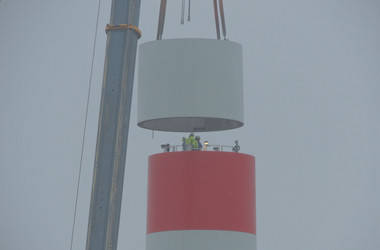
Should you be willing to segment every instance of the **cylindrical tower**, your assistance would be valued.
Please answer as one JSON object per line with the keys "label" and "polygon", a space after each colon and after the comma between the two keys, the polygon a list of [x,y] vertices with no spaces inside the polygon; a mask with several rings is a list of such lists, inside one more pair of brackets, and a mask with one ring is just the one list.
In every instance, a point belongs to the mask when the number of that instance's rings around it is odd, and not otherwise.
{"label": "cylindrical tower", "polygon": [[199,132],[224,130],[237,128],[243,126],[243,82],[242,59],[242,46],[237,43],[224,40],[188,38],[184,39],[172,39],[152,41],[142,44],[139,49],[138,96],[138,125],[143,128],[155,130],[182,132],[192,131]]}
{"label": "cylindrical tower", "polygon": [[255,174],[254,157],[246,154],[227,152],[214,152],[190,151],[188,152],[177,152],[163,153],[150,156],[149,161],[148,194],[147,240],[146,250],[166,250],[170,249],[177,250],[249,250],[256,249],[255,185]]}
{"label": "cylindrical tower", "polygon": [[[156,154],[149,157],[147,237],[146,250],[256,250],[255,172],[254,156],[233,152],[211,151],[179,151]],[[242,45],[226,40],[188,38],[151,41],[141,45],[139,51],[138,125],[146,129],[177,132],[198,132],[227,130],[243,126],[243,90]]]}

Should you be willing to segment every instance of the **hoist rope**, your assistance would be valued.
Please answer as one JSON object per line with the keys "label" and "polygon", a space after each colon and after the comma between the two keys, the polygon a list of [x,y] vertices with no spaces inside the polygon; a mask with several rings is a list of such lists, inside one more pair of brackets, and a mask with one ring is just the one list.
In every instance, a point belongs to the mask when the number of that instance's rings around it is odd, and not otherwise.
{"label": "hoist rope", "polygon": [[226,31],[225,20],[224,13],[223,0],[219,0],[220,14],[222,26],[223,36],[224,36],[224,40],[226,40]]}
{"label": "hoist rope", "polygon": [[226,40],[226,29],[224,13],[223,0],[219,0],[219,11],[220,13],[218,13],[218,5],[217,0],[213,0],[214,12],[216,29],[217,37],[217,39],[220,39],[220,35],[219,18],[219,14],[220,14],[221,23],[222,27],[223,37],[224,35],[224,40]]}
{"label": "hoist rope", "polygon": [[214,12],[215,19],[216,31],[217,35],[217,39],[220,39],[220,33],[219,22],[218,9],[217,4],[217,0],[213,0]]}
{"label": "hoist rope", "polygon": [[75,204],[73,220],[72,229],[70,248],[70,250],[72,250],[74,237],[75,226],[77,210],[78,203],[79,189],[80,185],[81,173],[83,162],[84,148],[86,132],[88,115],[89,103],[91,90],[94,61],[96,45],[98,28],[99,18],[100,12],[101,0],[98,1],[98,6],[95,31],[93,47],[90,73],[88,89],[85,116],[85,117],[82,140],[81,152],[79,168],[77,186]]}
{"label": "hoist rope", "polygon": [[185,5],[185,0],[182,0],[181,11],[181,19],[180,23],[183,24],[184,24],[184,19]]}
{"label": "hoist rope", "polygon": [[191,0],[188,0],[188,16],[187,21],[191,21],[190,14],[191,4]]}
{"label": "hoist rope", "polygon": [[159,16],[158,25],[157,36],[156,40],[161,40],[162,38],[163,31],[165,19],[166,6],[167,2],[166,0],[161,0]]}

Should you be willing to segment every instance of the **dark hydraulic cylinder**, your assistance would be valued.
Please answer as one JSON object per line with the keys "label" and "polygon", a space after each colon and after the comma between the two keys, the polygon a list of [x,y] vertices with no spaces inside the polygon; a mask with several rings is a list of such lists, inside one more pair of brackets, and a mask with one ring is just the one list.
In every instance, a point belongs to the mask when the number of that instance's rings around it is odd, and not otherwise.
{"label": "dark hydraulic cylinder", "polygon": [[86,250],[117,250],[117,245],[120,215],[124,176],[132,95],[138,35],[137,30],[141,0],[112,0],[110,26],[114,29],[108,29],[107,43],[105,61],[104,74],[99,119],[96,151],[88,227]]}

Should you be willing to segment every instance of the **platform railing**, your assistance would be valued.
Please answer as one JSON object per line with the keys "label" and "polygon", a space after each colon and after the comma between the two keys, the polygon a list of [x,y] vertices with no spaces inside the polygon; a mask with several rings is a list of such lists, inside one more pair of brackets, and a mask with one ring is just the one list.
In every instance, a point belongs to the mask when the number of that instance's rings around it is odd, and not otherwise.
{"label": "platform railing", "polygon": [[236,139],[235,144],[235,146],[227,145],[221,145],[205,144],[200,148],[193,148],[192,149],[190,145],[178,145],[162,144],[161,147],[163,150],[163,152],[170,152],[189,151],[212,151],[231,152],[239,152],[240,148],[239,144],[238,146],[238,142]]}

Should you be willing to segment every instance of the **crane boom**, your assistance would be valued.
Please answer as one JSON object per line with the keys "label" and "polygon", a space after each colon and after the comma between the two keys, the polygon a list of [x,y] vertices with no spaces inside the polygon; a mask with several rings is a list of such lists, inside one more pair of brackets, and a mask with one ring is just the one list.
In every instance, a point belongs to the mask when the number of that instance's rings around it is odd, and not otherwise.
{"label": "crane boom", "polygon": [[112,0],[110,24],[107,28],[107,43],[100,110],[92,189],[86,247],[87,250],[117,250],[117,245],[120,215],[124,176],[132,95],[136,53],[139,34],[138,25],[141,0]]}

